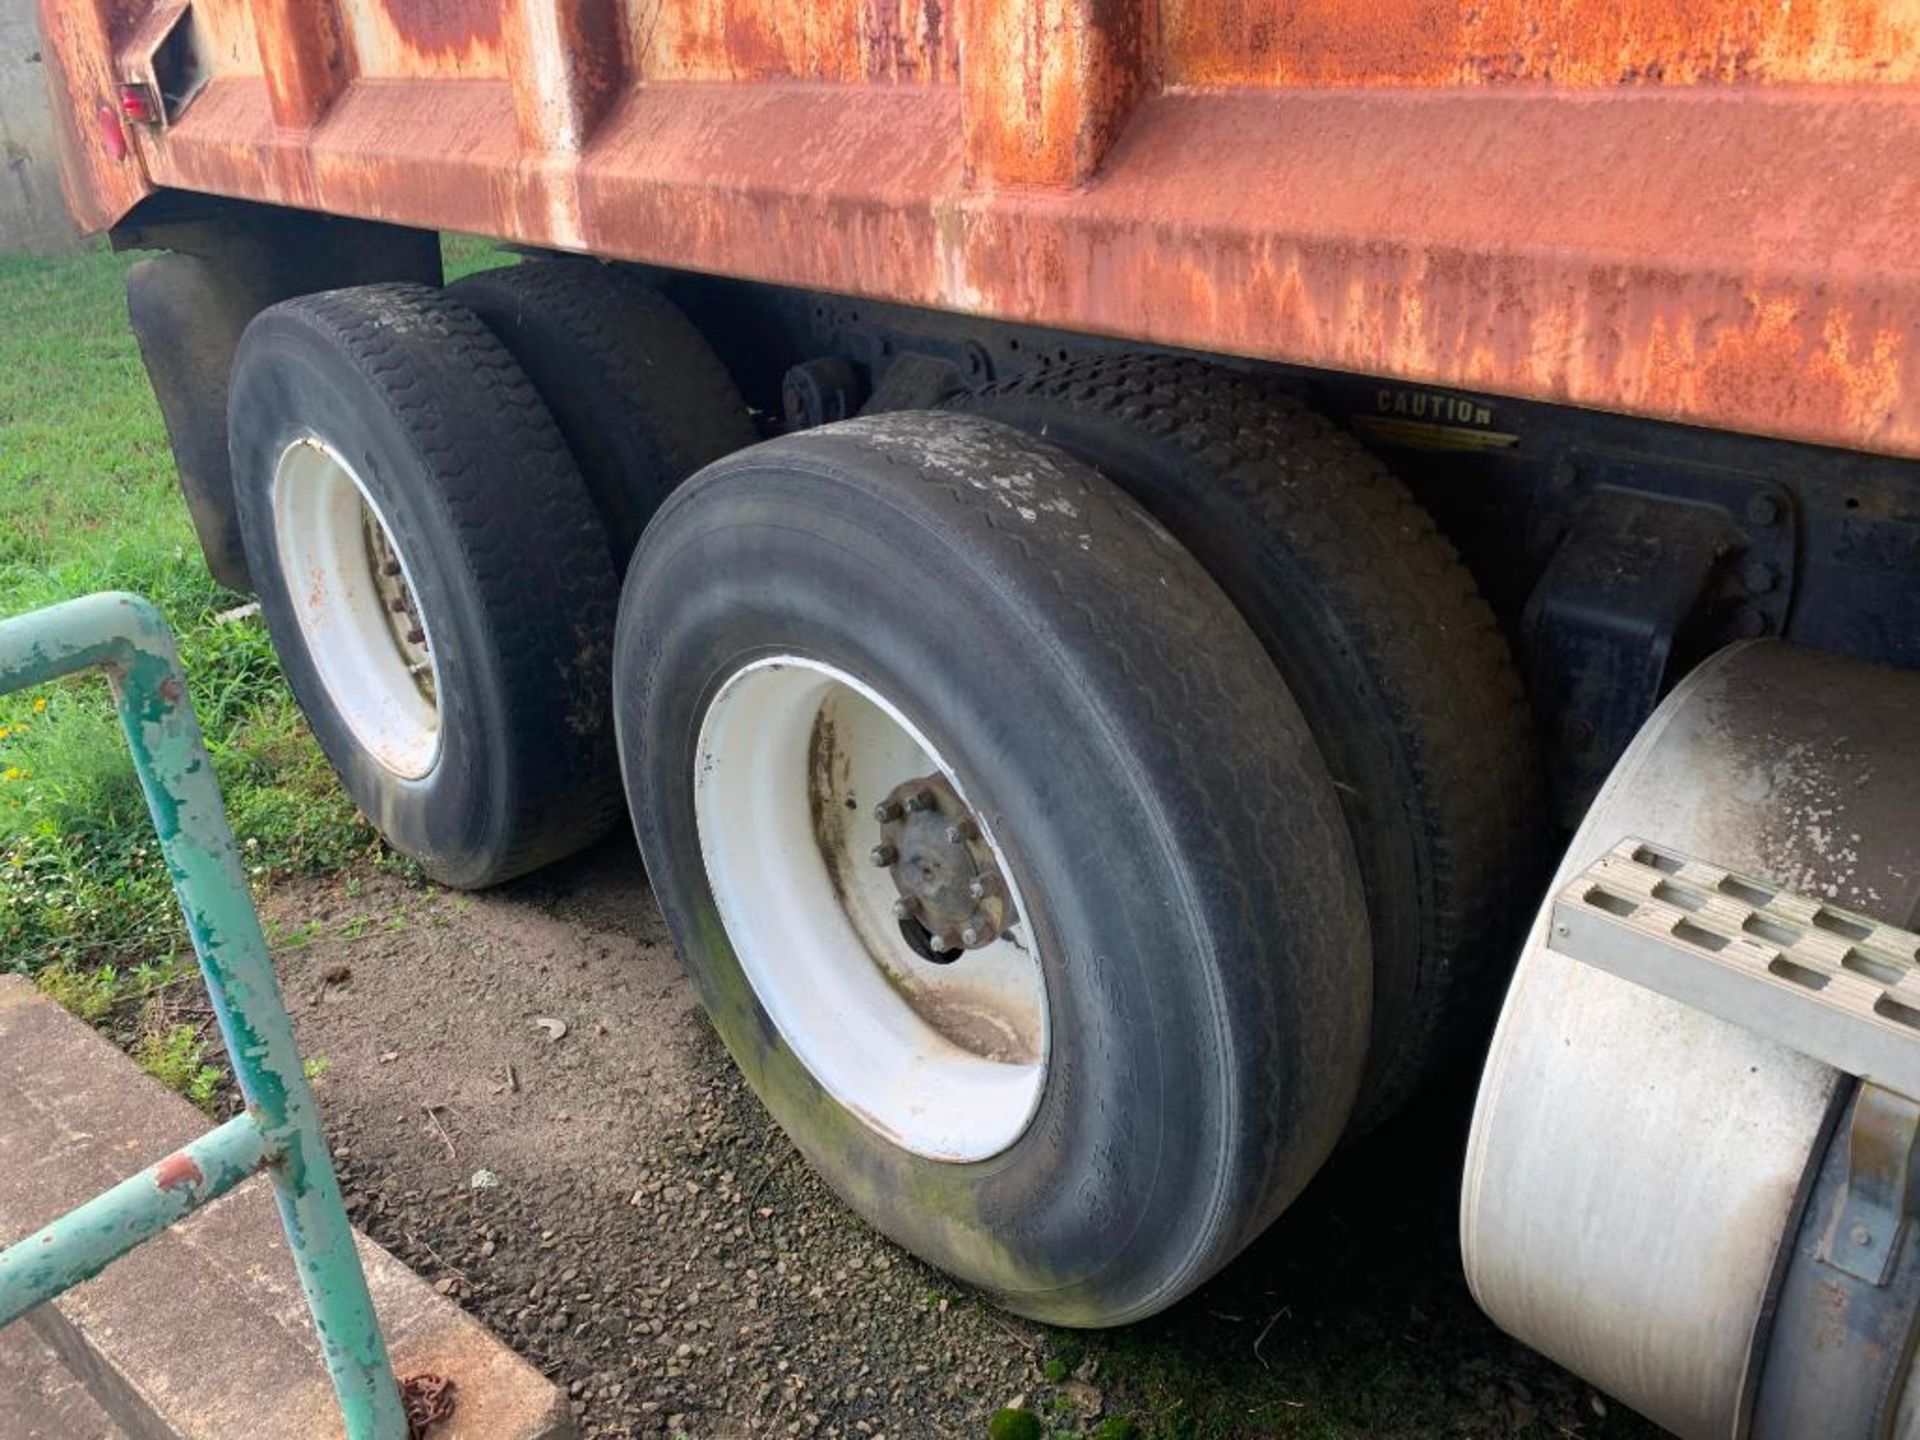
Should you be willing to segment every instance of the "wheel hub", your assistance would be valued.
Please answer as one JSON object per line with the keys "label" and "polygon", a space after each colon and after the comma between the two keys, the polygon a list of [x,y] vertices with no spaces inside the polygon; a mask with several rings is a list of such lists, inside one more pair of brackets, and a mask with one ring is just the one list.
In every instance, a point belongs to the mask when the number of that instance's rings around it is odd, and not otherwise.
{"label": "wheel hub", "polygon": [[1024,933],[1034,908],[996,842],[1001,818],[987,807],[969,813],[962,781],[900,710],[864,682],[817,659],[771,654],[740,669],[719,687],[701,723],[694,773],[695,816],[707,882],[726,940],[765,1017],[824,1092],[866,1126],[916,1154],[940,1161],[973,1162],[999,1154],[1024,1133],[1043,1094],[1050,1041],[1046,971],[1035,934]]}
{"label": "wheel hub", "polygon": [[934,774],[903,782],[875,806],[874,817],[880,827],[880,841],[869,854],[873,864],[888,870],[899,896],[894,913],[910,946],[925,959],[944,964],[957,960],[962,952],[990,945],[1017,919],[991,850],[970,811],[943,775]]}
{"label": "wheel hub", "polygon": [[435,702],[434,679],[424,623],[401,563],[382,522],[370,506],[362,502],[361,515],[369,570],[395,646],[425,700]]}

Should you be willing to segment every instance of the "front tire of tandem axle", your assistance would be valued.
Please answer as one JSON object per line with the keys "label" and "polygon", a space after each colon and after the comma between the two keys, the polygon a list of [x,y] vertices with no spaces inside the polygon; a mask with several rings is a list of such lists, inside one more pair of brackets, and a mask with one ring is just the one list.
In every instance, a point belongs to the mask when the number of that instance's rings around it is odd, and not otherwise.
{"label": "front tire of tandem axle", "polygon": [[300,298],[267,309],[248,326],[236,356],[230,411],[232,471],[249,568],[289,684],[347,791],[385,837],[443,883],[467,889],[496,883],[571,852],[603,833],[619,815],[607,673],[618,588],[603,530],[555,424],[506,350],[472,313],[428,286],[375,285]]}
{"label": "front tire of tandem axle", "polygon": [[1030,1317],[1067,1325],[1114,1325],[1156,1312],[1203,1282],[1271,1221],[1321,1165],[1346,1123],[1364,1059],[1371,983],[1363,894],[1333,785],[1295,703],[1244,621],[1184,549],[1113,485],[1053,448],[976,417],[911,412],[844,422],[754,447],[709,467],[670,498],[639,546],[623,594],[615,666],[616,713],[629,805],[656,894],[715,1026],[778,1122],[848,1204],[904,1246]]}
{"label": "front tire of tandem axle", "polygon": [[1477,1049],[1487,1030],[1534,865],[1535,759],[1524,694],[1497,623],[1453,550],[1406,489],[1354,440],[1299,401],[1255,380],[1195,360],[1120,354],[1053,366],[952,403],[1046,438],[1118,484],[1165,525],[1227,593],[1258,636],[1296,698],[1338,786],[1367,892],[1374,951],[1374,1003],[1369,1064],[1353,1128],[1368,1130]]}

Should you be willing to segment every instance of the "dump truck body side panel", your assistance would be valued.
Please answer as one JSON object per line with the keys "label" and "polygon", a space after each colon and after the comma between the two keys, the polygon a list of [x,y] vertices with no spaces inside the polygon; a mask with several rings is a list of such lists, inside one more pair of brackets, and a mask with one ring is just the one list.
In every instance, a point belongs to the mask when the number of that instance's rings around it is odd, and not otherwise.
{"label": "dump truck body side panel", "polygon": [[[195,191],[1140,340],[1904,455],[1920,454],[1920,268],[1908,239],[1920,161],[1920,3],[1835,0],[1764,14],[1726,0],[1650,0],[1602,11],[1551,3],[1145,0],[832,0],[516,0],[459,7],[408,0],[97,0],[42,3],[65,120],[74,211],[90,226],[110,225],[156,188]],[[116,83],[151,83],[161,114],[145,125],[121,117]]]}

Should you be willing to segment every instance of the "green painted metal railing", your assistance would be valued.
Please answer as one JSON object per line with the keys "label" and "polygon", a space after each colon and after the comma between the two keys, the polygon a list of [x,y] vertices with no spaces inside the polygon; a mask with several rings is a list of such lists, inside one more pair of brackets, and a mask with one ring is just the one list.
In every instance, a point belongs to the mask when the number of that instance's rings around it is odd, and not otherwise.
{"label": "green painted metal railing", "polygon": [[408,1433],[405,1416],[301,1059],[168,628],[156,609],[136,595],[101,593],[0,623],[0,694],[94,667],[106,672],[246,1109],[199,1139],[0,1253],[0,1327],[95,1274],[138,1244],[263,1168],[273,1180],[280,1213],[351,1440],[399,1440]]}

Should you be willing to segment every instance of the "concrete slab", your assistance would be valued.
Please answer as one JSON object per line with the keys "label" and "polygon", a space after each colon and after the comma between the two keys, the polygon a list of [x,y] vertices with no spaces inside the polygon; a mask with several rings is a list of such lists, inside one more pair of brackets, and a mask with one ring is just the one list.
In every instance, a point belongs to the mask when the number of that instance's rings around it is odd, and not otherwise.
{"label": "concrete slab", "polygon": [[[30,1317],[27,1322],[77,1374],[133,1440],[331,1440],[344,1434],[268,1183],[259,1178],[233,1191]],[[17,1239],[210,1128],[206,1116],[144,1075],[116,1048],[15,977],[0,977],[0,1245]],[[359,1249],[398,1374],[435,1373],[455,1380],[457,1402],[452,1420],[434,1428],[432,1440],[567,1440],[574,1433],[565,1397],[526,1362],[378,1246],[361,1236]]]}
{"label": "concrete slab", "polygon": [[46,1342],[27,1324],[0,1329],[0,1440],[127,1440],[126,1433],[114,1422]]}

